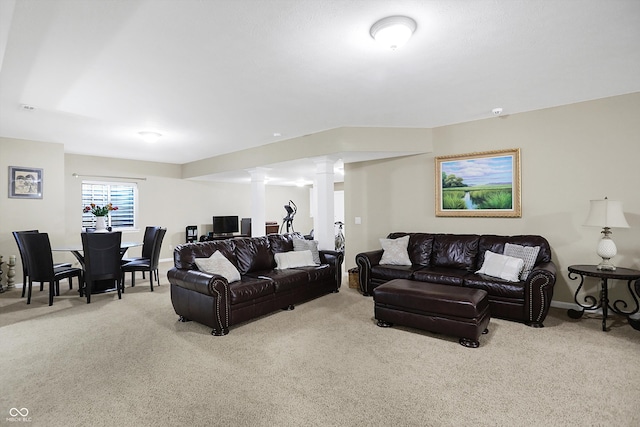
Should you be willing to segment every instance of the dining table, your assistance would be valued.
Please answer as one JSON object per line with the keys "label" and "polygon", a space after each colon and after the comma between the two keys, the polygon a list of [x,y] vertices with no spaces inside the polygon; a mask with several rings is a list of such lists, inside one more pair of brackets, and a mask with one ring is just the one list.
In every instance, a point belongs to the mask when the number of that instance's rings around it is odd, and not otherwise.
{"label": "dining table", "polygon": [[[52,248],[52,251],[59,252],[71,252],[79,262],[84,271],[85,266],[82,243],[77,244],[72,244],[65,246],[57,246]],[[109,291],[116,290],[116,286],[114,280],[104,280],[102,281],[97,281],[92,287],[92,294],[103,293]],[[122,259],[129,248],[142,246],[143,242],[121,242],[120,249],[120,255]]]}

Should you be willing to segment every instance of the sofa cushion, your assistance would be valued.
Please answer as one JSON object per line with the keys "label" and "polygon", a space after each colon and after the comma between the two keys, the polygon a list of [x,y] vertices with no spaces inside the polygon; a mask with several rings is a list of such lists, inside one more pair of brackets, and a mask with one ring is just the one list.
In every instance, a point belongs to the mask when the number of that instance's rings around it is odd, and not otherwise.
{"label": "sofa cushion", "polygon": [[547,240],[544,237],[536,235],[521,235],[509,236],[487,235],[481,235],[479,243],[477,266],[481,266],[484,260],[484,255],[485,251],[489,250],[495,253],[504,254],[504,248],[507,243],[525,246],[539,246],[540,248],[535,264],[550,262],[551,260],[551,250]]}
{"label": "sofa cushion", "polygon": [[410,236],[407,250],[411,264],[427,267],[431,265],[432,252],[433,246],[434,235],[426,233],[410,233],[396,232],[388,235],[388,238],[393,239],[408,235]]}
{"label": "sofa cushion", "polygon": [[457,268],[472,271],[476,271],[476,259],[478,252],[479,235],[449,234],[437,234],[434,239],[432,264],[434,267]]}
{"label": "sofa cushion", "polygon": [[200,271],[203,271],[208,273],[221,275],[226,278],[229,283],[240,280],[241,279],[240,274],[236,267],[219,251],[215,251],[209,258],[196,258],[195,263]]}
{"label": "sofa cushion", "polygon": [[322,282],[327,281],[334,280],[335,276],[335,269],[331,265],[327,264],[323,264],[319,265],[304,267],[298,267],[294,269],[306,272],[308,276],[308,280],[311,282]]}
{"label": "sofa cushion", "polygon": [[304,285],[308,284],[308,274],[304,271],[296,269],[288,269],[284,270],[272,270],[258,271],[250,273],[249,276],[264,280],[269,280],[273,283],[274,291],[277,293],[291,290]]}
{"label": "sofa cushion", "polygon": [[252,271],[267,270],[272,269],[275,264],[274,260],[267,237],[262,237],[235,239],[237,266],[242,276]]}
{"label": "sofa cushion", "polygon": [[467,287],[486,290],[490,296],[503,299],[524,301],[524,292],[525,282],[510,282],[499,279],[478,274],[469,274],[464,279],[464,286]]}
{"label": "sofa cushion", "polygon": [[513,257],[494,253],[490,251],[486,251],[482,267],[476,273],[499,278],[512,282],[520,281],[520,276],[525,262],[520,258]]}
{"label": "sofa cushion", "polygon": [[533,246],[524,246],[507,243],[505,243],[504,255],[515,257],[523,261],[523,268],[520,275],[520,280],[526,280],[533,268],[537,259],[540,250],[539,246],[531,247]]}
{"label": "sofa cushion", "polygon": [[276,263],[276,269],[282,270],[289,269],[297,267],[312,266],[316,265],[313,259],[312,254],[310,250],[306,250],[302,251],[295,251],[276,253],[274,256]]}
{"label": "sofa cushion", "polygon": [[295,238],[297,239],[293,239],[293,243],[294,251],[303,251],[307,250],[311,251],[312,257],[313,255],[313,260],[317,265],[321,264],[318,247],[318,242],[314,240],[310,240],[299,238]]}
{"label": "sofa cushion", "polygon": [[273,295],[275,291],[274,283],[270,280],[246,276],[242,276],[241,280],[233,283],[229,284],[229,290],[230,304],[233,305],[257,299],[264,296]]}
{"label": "sofa cushion", "polygon": [[431,265],[432,251],[433,249],[434,235],[425,233],[415,233],[411,235],[408,247],[409,256],[413,264],[415,264],[427,267]]}
{"label": "sofa cushion", "polygon": [[303,239],[302,235],[298,233],[289,233],[287,234],[271,234],[267,236],[267,237],[271,251],[274,254],[280,252],[288,252],[294,250],[293,240],[297,238]]}
{"label": "sofa cushion", "polygon": [[413,273],[413,279],[418,281],[442,284],[461,286],[463,283],[465,278],[469,273],[465,270],[453,268],[433,267],[423,268],[418,270]]}
{"label": "sofa cushion", "polygon": [[410,279],[415,271],[421,268],[420,266],[408,266],[386,265],[376,265],[371,267],[371,278],[382,281],[388,281],[397,278]]}
{"label": "sofa cushion", "polygon": [[224,257],[230,261],[233,265],[237,267],[237,259],[235,253],[235,242],[232,240],[220,240],[218,241],[212,241],[196,243],[189,243],[176,246],[174,253],[174,264],[176,268],[193,270],[197,269],[195,262],[195,258],[209,258],[215,251],[220,251]]}
{"label": "sofa cushion", "polygon": [[380,261],[380,265],[398,265],[411,266],[411,261],[409,258],[407,249],[409,241],[409,235],[394,239],[379,239],[383,250],[382,257]]}

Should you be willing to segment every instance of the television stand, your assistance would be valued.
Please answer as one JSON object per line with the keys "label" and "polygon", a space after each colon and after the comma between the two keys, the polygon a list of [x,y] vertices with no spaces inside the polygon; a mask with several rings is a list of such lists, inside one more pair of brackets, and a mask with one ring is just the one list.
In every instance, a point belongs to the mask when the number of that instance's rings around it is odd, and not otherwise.
{"label": "television stand", "polygon": [[202,236],[200,241],[214,241],[232,239],[237,238],[250,237],[249,235],[243,234],[215,234],[217,235],[212,235]]}

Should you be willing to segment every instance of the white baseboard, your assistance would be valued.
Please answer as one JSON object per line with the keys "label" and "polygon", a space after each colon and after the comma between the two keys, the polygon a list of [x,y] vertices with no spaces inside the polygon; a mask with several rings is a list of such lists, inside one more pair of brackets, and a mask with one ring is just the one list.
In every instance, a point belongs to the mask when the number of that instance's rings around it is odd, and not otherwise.
{"label": "white baseboard", "polygon": [[[551,307],[568,310],[570,309],[579,310],[583,309],[577,304],[575,303],[570,303],[559,301],[551,301]],[[589,310],[588,313],[599,314],[597,315],[602,315],[602,309],[600,308],[596,310]],[[636,320],[640,320],[640,312],[630,316],[629,317]]]}

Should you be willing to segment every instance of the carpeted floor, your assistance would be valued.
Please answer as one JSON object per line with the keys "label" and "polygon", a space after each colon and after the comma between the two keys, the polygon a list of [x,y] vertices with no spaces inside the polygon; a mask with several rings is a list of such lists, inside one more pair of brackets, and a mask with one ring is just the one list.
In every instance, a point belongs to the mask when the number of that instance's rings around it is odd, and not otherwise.
{"label": "carpeted floor", "polygon": [[[153,294],[144,280],[127,290],[120,302],[115,294],[97,295],[89,306],[63,283],[60,295],[49,308],[46,293],[37,292],[29,307],[17,289],[0,295],[0,425],[65,426],[424,426],[640,426],[638,399],[640,392],[640,333],[618,318],[607,333],[602,332],[596,316],[571,321],[563,310],[553,309],[542,330],[493,318],[478,350],[461,347],[455,338],[398,327],[385,329],[375,326],[372,300],[343,284],[341,291],[232,328],[226,337],[212,337],[209,328],[193,322],[180,323],[172,308],[168,282],[163,273],[160,286]],[[25,420],[11,408],[29,410]]]}

